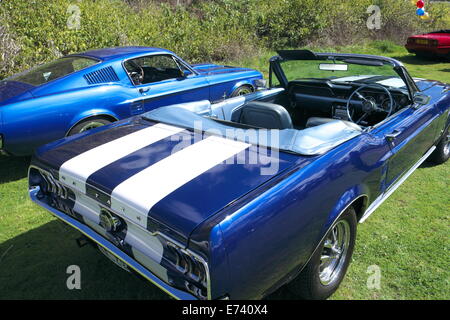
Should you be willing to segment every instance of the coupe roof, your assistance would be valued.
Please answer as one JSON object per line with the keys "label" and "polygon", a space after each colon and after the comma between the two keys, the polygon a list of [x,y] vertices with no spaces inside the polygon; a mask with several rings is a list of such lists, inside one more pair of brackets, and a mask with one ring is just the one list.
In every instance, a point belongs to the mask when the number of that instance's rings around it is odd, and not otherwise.
{"label": "coupe roof", "polygon": [[117,47],[100,49],[92,50],[76,54],[78,56],[82,55],[83,56],[92,57],[101,60],[111,60],[121,58],[126,58],[136,56],[136,55],[156,53],[171,53],[170,51],[165,49],[153,47],[135,46],[127,46],[125,47]]}

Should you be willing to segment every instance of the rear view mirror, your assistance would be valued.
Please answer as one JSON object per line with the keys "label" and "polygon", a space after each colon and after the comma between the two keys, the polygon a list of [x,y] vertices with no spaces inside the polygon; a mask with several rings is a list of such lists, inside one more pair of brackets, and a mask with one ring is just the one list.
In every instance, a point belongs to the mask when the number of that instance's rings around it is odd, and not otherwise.
{"label": "rear view mirror", "polygon": [[348,65],[346,64],[320,64],[319,67],[320,70],[329,71],[348,71]]}

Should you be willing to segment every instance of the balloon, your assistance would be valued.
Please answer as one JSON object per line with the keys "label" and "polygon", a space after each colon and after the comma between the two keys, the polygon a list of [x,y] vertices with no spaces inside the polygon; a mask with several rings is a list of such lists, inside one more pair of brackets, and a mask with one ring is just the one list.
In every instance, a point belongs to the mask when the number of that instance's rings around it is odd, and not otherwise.
{"label": "balloon", "polygon": [[423,16],[425,15],[425,11],[424,8],[420,8],[418,9],[417,9],[416,13],[418,14],[416,15]]}
{"label": "balloon", "polygon": [[424,7],[425,3],[423,2],[425,1],[419,0],[416,4],[419,9]]}
{"label": "balloon", "polygon": [[430,18],[430,16],[428,12],[425,12],[423,16],[420,16],[420,19],[425,20],[429,20]]}

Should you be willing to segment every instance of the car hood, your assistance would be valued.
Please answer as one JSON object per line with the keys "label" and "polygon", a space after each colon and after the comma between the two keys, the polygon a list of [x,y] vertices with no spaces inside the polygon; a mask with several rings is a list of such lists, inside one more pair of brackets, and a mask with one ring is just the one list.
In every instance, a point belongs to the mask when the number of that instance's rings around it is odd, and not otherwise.
{"label": "car hood", "polygon": [[8,103],[13,102],[27,98],[31,97],[30,90],[34,89],[35,87],[29,84],[24,83],[15,81],[10,81],[4,80],[6,81],[0,81],[0,106]]}
{"label": "car hood", "polygon": [[431,80],[416,78],[414,78],[414,80],[420,91],[424,92],[428,90],[430,88],[438,86],[442,87],[443,90],[450,87],[450,84],[448,84],[435,80]]}
{"label": "car hood", "polygon": [[260,149],[246,143],[194,132],[180,128],[146,120],[140,119],[114,124],[107,130],[101,130],[62,140],[40,150],[32,162],[45,169],[52,171],[55,178],[76,192],[85,194],[111,208],[114,212],[132,222],[151,231],[162,225],[187,239],[193,230],[202,222],[243,196],[295,165],[306,164],[310,158],[280,152],[279,155],[269,153],[267,149]]}
{"label": "car hood", "polygon": [[198,64],[192,65],[195,71],[196,71],[201,74],[206,75],[211,75],[229,73],[248,71],[252,69],[250,69],[230,66],[224,66],[220,65],[203,63],[204,64]]}

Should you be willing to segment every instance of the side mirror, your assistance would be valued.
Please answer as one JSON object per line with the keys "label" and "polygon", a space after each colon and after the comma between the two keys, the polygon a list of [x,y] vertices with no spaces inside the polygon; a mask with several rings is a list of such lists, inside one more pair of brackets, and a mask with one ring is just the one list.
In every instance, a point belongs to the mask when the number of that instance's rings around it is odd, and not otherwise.
{"label": "side mirror", "polygon": [[264,79],[258,79],[254,81],[254,82],[256,89],[257,90],[261,90],[266,89],[267,83],[268,82]]}
{"label": "side mirror", "polygon": [[413,101],[414,105],[420,106],[425,105],[429,103],[431,99],[431,96],[426,95],[420,92],[418,92],[414,94]]}
{"label": "side mirror", "polygon": [[192,72],[189,72],[191,71],[185,69],[184,71],[183,69],[181,76],[183,77],[181,78],[186,78],[192,74]]}

